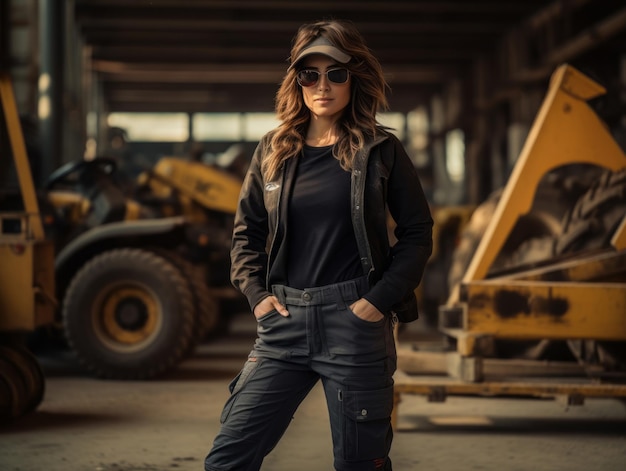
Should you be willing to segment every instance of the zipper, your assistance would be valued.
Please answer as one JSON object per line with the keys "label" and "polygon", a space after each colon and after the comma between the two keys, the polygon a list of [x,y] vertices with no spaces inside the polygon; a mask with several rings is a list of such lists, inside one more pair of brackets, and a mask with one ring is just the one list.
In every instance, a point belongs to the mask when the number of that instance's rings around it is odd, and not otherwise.
{"label": "zipper", "polygon": [[[355,168],[352,172],[353,189],[352,196],[352,207],[356,221],[353,221],[356,231],[358,232],[357,243],[360,252],[364,249],[365,253],[365,257],[361,256],[361,265],[364,261],[367,263],[368,269],[365,275],[368,276],[374,271],[373,260],[371,254],[371,250],[367,238],[365,225],[364,206],[365,178],[365,171],[359,168]],[[356,165],[360,165],[362,161],[366,161],[367,154],[370,149],[369,147],[360,151],[355,160]],[[362,166],[360,167],[366,167],[366,164]]]}
{"label": "zipper", "polygon": [[[270,272],[271,267],[273,263],[272,256],[274,251],[274,247],[279,228],[281,222],[280,217],[281,206],[283,195],[286,176],[287,166],[287,162],[284,162],[282,171],[281,180],[277,202],[276,207],[276,223],[272,237],[270,247],[268,254],[268,261],[266,269],[266,290],[271,291],[269,286]],[[272,184],[274,182],[269,182],[263,186],[265,192],[265,186]],[[269,220],[269,214],[268,217]]]}

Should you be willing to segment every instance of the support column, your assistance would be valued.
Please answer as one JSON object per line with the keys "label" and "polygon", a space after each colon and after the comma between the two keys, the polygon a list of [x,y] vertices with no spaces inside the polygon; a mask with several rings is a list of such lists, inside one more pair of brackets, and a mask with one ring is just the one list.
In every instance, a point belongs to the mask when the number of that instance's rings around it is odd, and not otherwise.
{"label": "support column", "polygon": [[65,1],[61,0],[39,0],[40,22],[39,46],[40,54],[40,62],[38,86],[38,110],[41,157],[39,178],[35,185],[41,188],[46,178],[62,163],[63,141],[63,60]]}

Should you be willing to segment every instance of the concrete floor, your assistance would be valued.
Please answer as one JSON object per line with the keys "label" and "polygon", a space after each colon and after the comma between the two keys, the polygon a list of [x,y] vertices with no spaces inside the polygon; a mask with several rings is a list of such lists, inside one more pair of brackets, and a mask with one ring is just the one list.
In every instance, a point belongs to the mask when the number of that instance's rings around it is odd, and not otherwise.
{"label": "concrete floor", "polygon": [[[230,336],[198,347],[196,354],[167,377],[147,382],[105,381],[95,379],[83,374],[68,351],[52,351],[40,356],[47,378],[45,399],[36,412],[0,429],[0,471],[187,471],[203,469],[203,460],[217,431],[219,414],[228,394],[227,385],[242,365],[254,338],[254,324],[247,316],[235,322]],[[395,471],[425,470],[544,471],[621,471],[626,469],[626,404],[615,400],[587,400],[583,406],[569,407],[559,401],[481,398],[449,398],[445,403],[430,403],[420,396],[403,396],[392,455]],[[285,437],[265,462],[263,471],[311,471],[332,470],[330,435],[322,390],[317,386],[300,408]]]}

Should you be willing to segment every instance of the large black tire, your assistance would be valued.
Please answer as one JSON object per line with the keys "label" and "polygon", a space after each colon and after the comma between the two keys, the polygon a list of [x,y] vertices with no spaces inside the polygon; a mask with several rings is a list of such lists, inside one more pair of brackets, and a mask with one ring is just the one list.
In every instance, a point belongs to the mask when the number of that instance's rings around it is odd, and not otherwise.
{"label": "large black tire", "polygon": [[192,293],[194,304],[194,325],[192,339],[190,342],[187,355],[193,354],[196,346],[207,338],[218,326],[220,314],[218,304],[213,298],[208,285],[208,279],[206,271],[206,267],[195,265],[175,252],[164,250],[158,252],[177,266],[189,284]]}
{"label": "large black tire", "polygon": [[[539,183],[531,211],[519,219],[489,270],[488,276],[492,276],[498,272],[548,259],[554,255],[555,238],[561,234],[563,226],[562,222],[563,218],[576,202],[590,187],[602,173],[599,167],[587,165],[569,165],[554,170],[546,175]],[[461,241],[454,251],[448,281],[450,292],[460,283],[495,211],[503,190],[499,189],[493,192],[482,204],[477,207],[461,235]]]}
{"label": "large black tire", "polygon": [[44,375],[36,358],[20,343],[10,342],[10,344],[0,345],[0,422],[18,418],[31,412],[37,408],[43,399],[45,384]]}
{"label": "large black tire", "polygon": [[452,292],[461,281],[468,267],[489,222],[492,217],[503,190],[497,190],[491,194],[488,198],[475,209],[467,224],[462,230],[460,240],[453,252],[451,264],[448,276],[448,280],[449,292]]}
{"label": "large black tire", "polygon": [[[544,200],[540,197],[535,207],[527,214],[520,217],[489,270],[489,277],[501,270],[509,269],[521,264],[540,260],[549,256],[552,250],[551,245],[547,250],[529,249],[528,241],[543,241],[547,239],[551,240],[558,233],[560,226],[560,220],[567,204],[561,203],[560,208],[555,206],[554,201],[548,200],[549,205],[544,206]],[[460,283],[483,236],[484,232],[492,218],[501,196],[501,191],[496,191],[483,203],[477,207],[462,233],[461,240],[454,252],[452,258],[452,262],[448,277],[450,292]]]}
{"label": "large black tire", "polygon": [[76,353],[79,360],[89,371],[102,378],[126,379],[149,379],[161,374],[176,365],[188,350],[193,335],[194,317],[193,297],[188,283],[181,271],[169,260],[151,251],[133,248],[110,250],[93,258],[72,279],[64,299],[63,317],[65,332],[70,346]]}
{"label": "large black tire", "polygon": [[207,279],[204,268],[187,262],[182,268],[192,288],[196,307],[196,327],[195,338],[196,344],[201,342],[216,329],[219,323],[220,314],[218,304],[214,299],[207,283]]}
{"label": "large black tire", "polygon": [[[519,218],[499,253],[489,269],[488,277],[492,277],[505,271],[535,264],[553,257],[555,242],[562,229],[562,218],[588,188],[599,173],[598,168],[589,166],[569,166],[559,168],[545,176],[539,183],[531,211]],[[492,193],[485,202],[477,207],[462,234],[461,240],[453,254],[451,267],[448,278],[450,292],[456,290],[464,275],[492,217],[502,194],[501,189]],[[528,341],[505,339],[497,339],[495,343],[495,355],[500,358],[547,359],[546,358],[562,359],[566,347],[549,340]]]}
{"label": "large black tire", "polygon": [[[490,274],[495,271],[507,268],[518,263],[527,262],[530,254],[538,254],[534,251],[522,250],[526,259],[522,261],[517,255],[529,240],[537,240],[552,236],[557,230],[559,224],[557,216],[559,209],[555,207],[552,199],[549,206],[538,205],[529,214],[522,216],[512,230],[507,240],[490,268]],[[493,216],[502,194],[502,190],[496,190],[473,212],[468,223],[462,232],[460,242],[452,256],[451,268],[448,275],[448,283],[450,292],[457,289],[483,236],[486,229]],[[544,341],[522,341],[507,339],[496,339],[494,343],[494,355],[499,358],[512,358],[535,359],[541,358],[549,344]]]}
{"label": "large black tire", "polygon": [[585,194],[581,197],[572,209],[566,214],[563,224],[563,231],[556,244],[556,255],[609,247],[611,238],[619,224],[626,214],[626,169],[616,172],[605,171]]}
{"label": "large black tire", "polygon": [[9,358],[0,351],[0,420],[1,422],[21,416],[26,406],[25,399],[28,395],[28,386],[23,374],[19,367]]}
{"label": "large black tire", "polygon": [[[561,255],[588,251],[609,247],[611,239],[617,227],[626,215],[626,169],[616,172],[606,171],[580,199],[564,219],[563,232],[556,242],[556,254]],[[611,370],[626,370],[626,342],[607,342],[570,340],[568,344],[571,351],[582,364],[597,364]]]}

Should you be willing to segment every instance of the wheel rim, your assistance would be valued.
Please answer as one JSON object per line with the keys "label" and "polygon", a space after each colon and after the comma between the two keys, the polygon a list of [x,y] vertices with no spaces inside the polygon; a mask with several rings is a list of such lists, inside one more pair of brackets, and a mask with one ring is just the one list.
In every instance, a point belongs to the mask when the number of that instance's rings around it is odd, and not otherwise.
{"label": "wheel rim", "polygon": [[99,340],[112,349],[126,352],[141,349],[154,340],[158,333],[162,322],[162,309],[157,296],[149,289],[142,285],[133,285],[126,283],[112,285],[102,290],[100,295],[93,305],[92,316],[95,333]]}

